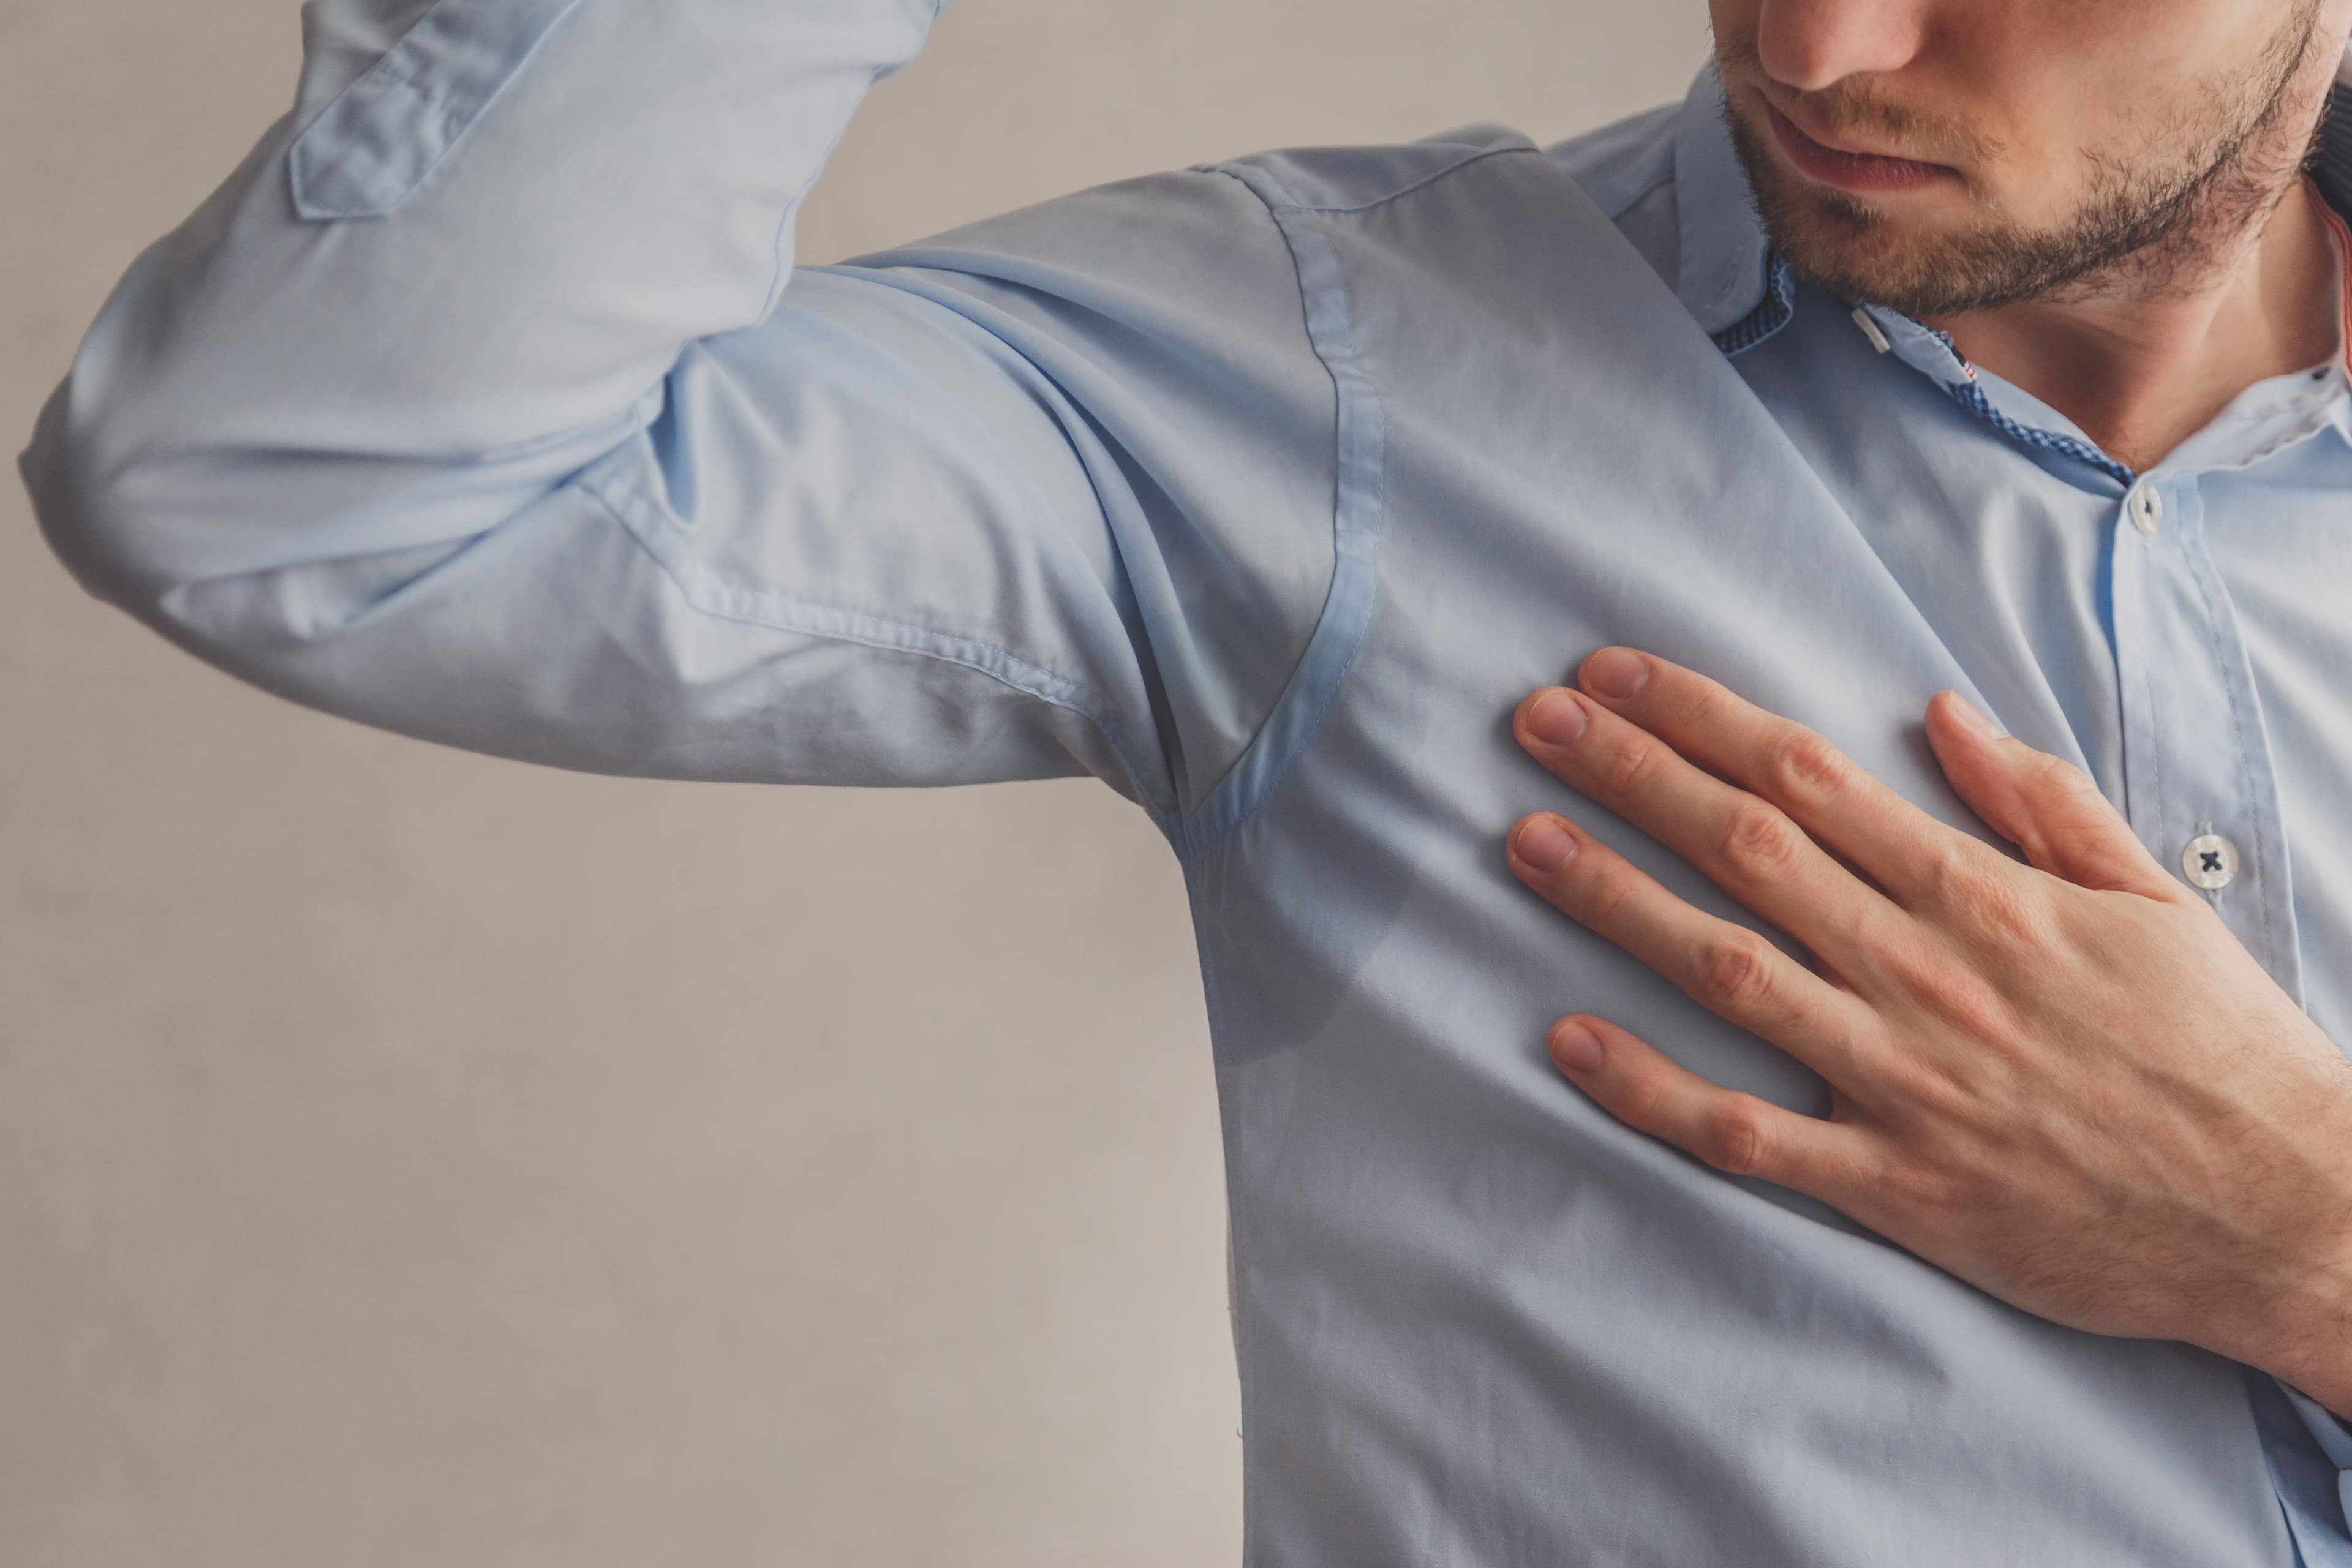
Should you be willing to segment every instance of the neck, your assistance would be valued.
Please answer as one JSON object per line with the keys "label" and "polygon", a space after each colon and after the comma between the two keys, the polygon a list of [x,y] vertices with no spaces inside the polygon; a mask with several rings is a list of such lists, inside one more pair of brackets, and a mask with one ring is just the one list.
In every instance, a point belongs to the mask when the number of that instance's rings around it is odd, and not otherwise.
{"label": "neck", "polygon": [[2254,382],[2316,365],[2339,353],[2339,267],[2319,200],[2309,182],[2296,177],[2264,217],[2195,271],[2017,303],[1936,321],[1968,358],[2067,415],[2109,455],[2137,471],[2149,468],[2213,418],[2237,394]]}

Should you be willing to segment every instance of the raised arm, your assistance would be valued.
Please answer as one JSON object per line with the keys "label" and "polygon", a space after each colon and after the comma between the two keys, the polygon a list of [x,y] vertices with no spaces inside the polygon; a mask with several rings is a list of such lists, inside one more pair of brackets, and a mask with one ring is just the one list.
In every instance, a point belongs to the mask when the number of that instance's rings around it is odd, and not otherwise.
{"label": "raised arm", "polygon": [[138,259],[37,427],[24,469],[48,538],[84,584],[213,662],[290,697],[373,723],[484,751],[604,772],[782,781],[926,784],[1095,771],[1168,820],[1181,815],[1249,741],[1311,632],[1329,571],[1331,385],[1307,347],[1293,264],[1265,205],[1229,175],[1185,173],[1076,196],[866,265],[792,271],[792,216],[867,86],[916,54],[933,14],[924,0],[312,0],[299,105],[184,226]]}

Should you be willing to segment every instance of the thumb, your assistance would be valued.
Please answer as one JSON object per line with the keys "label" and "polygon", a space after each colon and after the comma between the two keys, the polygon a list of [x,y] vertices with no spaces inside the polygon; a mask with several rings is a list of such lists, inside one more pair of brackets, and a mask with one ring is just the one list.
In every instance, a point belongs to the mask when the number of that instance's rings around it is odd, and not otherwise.
{"label": "thumb", "polygon": [[1929,742],[1955,792],[1997,833],[2019,846],[2033,867],[2083,887],[2168,898],[2179,896],[2181,888],[2150,856],[2126,821],[2085,773],[2062,759],[2000,733],[1982,712],[1956,691],[1945,690],[1929,702],[1926,726]]}

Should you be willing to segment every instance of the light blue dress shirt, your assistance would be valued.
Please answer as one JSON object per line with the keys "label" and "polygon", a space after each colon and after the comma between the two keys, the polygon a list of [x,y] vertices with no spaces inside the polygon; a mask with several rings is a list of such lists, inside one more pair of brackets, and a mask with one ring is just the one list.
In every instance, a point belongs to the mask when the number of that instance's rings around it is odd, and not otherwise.
{"label": "light blue dress shirt", "polygon": [[2252,1565],[2352,1562],[2335,1489],[2352,1446],[2323,1412],[2200,1350],[2083,1335],[2011,1309],[1803,1198],[1714,1173],[1611,1121],[1557,1078],[1540,1042],[1559,1012],[1604,1012],[1715,1079],[1818,1113],[1822,1082],[1527,896],[1504,871],[1499,835],[1522,810],[1557,805],[1700,905],[1738,914],[1675,858],[1546,778],[1510,742],[1511,705],[1604,642],[1650,647],[1819,728],[1934,815],[1968,826],[1919,738],[1928,694],[1958,687],[2032,744],[2086,763],[2167,864],[2209,837],[2230,851],[2221,915],[2336,1039],[2352,1038],[2352,686],[2346,654],[2347,395],[2335,367],[2259,385],[2155,471],[2126,474],[2053,412],[1962,364],[1932,332],[1799,288],[1771,260],[1718,118],[1718,88],[1548,153],[1491,128],[1395,147],[1288,152],[1107,187],[844,267],[793,269],[792,215],[867,85],[917,52],[932,0],[312,0],[299,105],[187,224],[136,262],[43,418],[24,468],[48,538],[89,588],[224,668],[296,700],[436,741],[580,769],[765,782],[929,784],[1094,773],[1149,811],[1182,862],[1199,928],[1228,1159],[1250,1561],[1265,1568],[1591,1563],[1739,1568]]}

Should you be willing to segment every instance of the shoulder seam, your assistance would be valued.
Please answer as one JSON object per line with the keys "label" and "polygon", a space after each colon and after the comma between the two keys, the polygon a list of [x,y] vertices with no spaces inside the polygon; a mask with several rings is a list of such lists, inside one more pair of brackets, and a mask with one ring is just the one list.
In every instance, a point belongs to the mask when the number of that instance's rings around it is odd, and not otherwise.
{"label": "shoulder seam", "polygon": [[[1364,213],[1413,193],[1478,163],[1499,156],[1531,153],[1542,157],[1541,150],[1531,145],[1521,144],[1479,149],[1395,189],[1358,203],[1318,205],[1297,201],[1265,165],[1246,160],[1195,166],[1195,172],[1221,174],[1236,179],[1257,194],[1278,220],[1285,215],[1347,216]],[[1257,186],[1260,182],[1284,197],[1281,201],[1271,200]]]}
{"label": "shoulder seam", "polygon": [[1687,111],[1685,105],[1664,104],[1570,138],[1545,149],[1545,156],[1577,185],[1612,223],[1675,182],[1682,121]]}
{"label": "shoulder seam", "polygon": [[[1633,209],[1675,184],[1675,172],[1670,168],[1656,179],[1638,187],[1622,201],[1601,209],[1612,225]],[[1570,178],[1590,195],[1590,189],[1570,174]]]}

